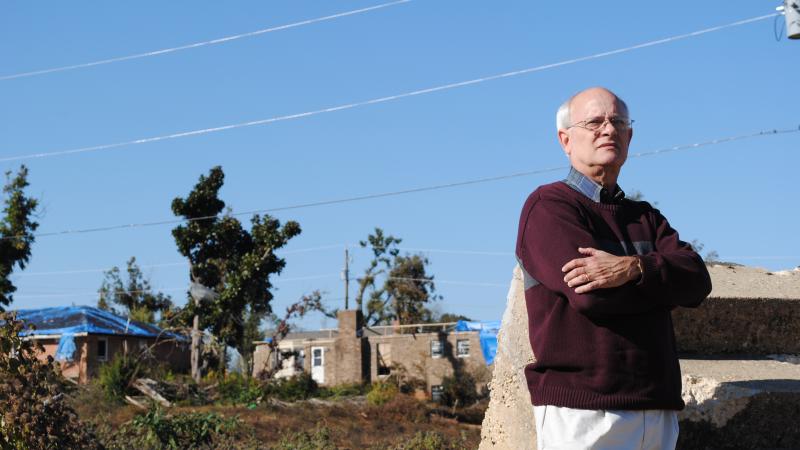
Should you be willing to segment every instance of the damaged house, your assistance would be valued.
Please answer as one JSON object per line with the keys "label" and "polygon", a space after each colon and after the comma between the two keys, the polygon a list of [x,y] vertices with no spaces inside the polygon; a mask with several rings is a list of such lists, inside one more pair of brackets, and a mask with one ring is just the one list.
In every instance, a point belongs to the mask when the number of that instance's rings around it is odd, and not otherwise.
{"label": "damaged house", "polygon": [[442,383],[445,377],[453,375],[456,370],[466,370],[476,376],[480,389],[488,380],[496,351],[499,322],[468,322],[379,326],[365,326],[361,311],[347,310],[338,312],[338,329],[292,332],[277,344],[277,351],[273,351],[269,342],[256,342],[253,373],[256,377],[267,368],[277,368],[276,377],[289,377],[302,372],[309,373],[319,385],[334,385],[352,383],[369,383],[384,379],[394,374],[423,382],[428,396],[435,399],[442,391]]}
{"label": "damaged house", "polygon": [[146,351],[157,361],[167,364],[173,372],[186,372],[189,368],[189,341],[186,337],[167,332],[153,325],[131,320],[94,307],[84,306],[69,306],[17,311],[17,318],[34,327],[21,333],[28,338],[37,340],[44,348],[42,359],[51,356],[60,364],[62,373],[65,377],[84,383],[98,374],[99,367],[120,353],[137,353]]}

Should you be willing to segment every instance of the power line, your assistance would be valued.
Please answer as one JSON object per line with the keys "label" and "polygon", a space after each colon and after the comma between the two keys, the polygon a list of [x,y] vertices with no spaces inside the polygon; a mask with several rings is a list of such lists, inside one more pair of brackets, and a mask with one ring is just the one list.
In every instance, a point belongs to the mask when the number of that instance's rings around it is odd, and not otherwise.
{"label": "power line", "polygon": [[267,28],[245,33],[199,42],[142,53],[71,65],[1,76],[0,81],[27,77],[84,68],[131,60],[154,56],[162,55],[179,51],[224,43],[255,36],[335,19],[367,12],[409,2],[413,0],[399,0],[391,2],[321,17],[283,25]]}
{"label": "power line", "polygon": [[[568,169],[570,165],[564,165],[516,173],[420,187],[337,199],[304,203],[280,207],[260,209],[228,214],[234,217],[255,214],[268,213],[339,204],[425,192],[486,183],[559,171]],[[693,149],[713,145],[751,138],[798,132],[799,128],[764,130],[754,133],[720,138],[691,144],[674,146],[661,149],[630,154],[629,158],[647,157],[670,152]],[[173,219],[151,222],[112,225],[108,226],[50,232],[35,234],[35,238],[42,237],[89,233],[116,230],[175,224],[214,219],[219,216],[204,216],[188,219]],[[7,236],[0,239],[14,239],[21,236]]]}
{"label": "power line", "polygon": [[462,255],[498,256],[514,256],[514,252],[502,252],[484,251],[464,250],[442,249],[429,249],[421,248],[399,247],[397,248],[401,250],[416,252],[433,253],[455,254]]}
{"label": "power line", "polygon": [[[110,270],[107,268],[96,268],[94,269],[80,269],[53,271],[22,273],[16,274],[12,274],[12,277],[50,276],[55,275],[68,275],[106,272]],[[277,251],[281,256],[285,255],[303,253],[337,248],[343,248],[344,244],[330,245],[308,248],[285,251]],[[185,261],[180,262],[160,263],[155,264],[137,265],[138,269],[145,269],[166,267],[185,266],[190,265]]]}
{"label": "power line", "polygon": [[[100,293],[97,291],[86,292],[76,293],[62,293],[50,294],[14,295],[14,299],[49,298],[57,298],[78,297],[95,296]],[[272,280],[272,284],[278,284],[284,282],[302,281],[334,277],[339,277],[338,273],[330,274],[315,275]],[[145,290],[125,290],[124,293],[130,294],[156,292],[154,293],[163,292],[188,291],[190,286],[176,287],[160,289],[158,288],[153,288]]]}
{"label": "power line", "polygon": [[494,75],[412,91],[404,93],[304,112],[203,129],[194,130],[115,143],[84,147],[58,151],[38,153],[0,158],[0,162],[6,162],[76,154],[106,150],[128,146],[143,144],[206,134],[302,118],[376,104],[457,88],[473,85],[485,82],[522,75],[623,53],[630,51],[671,42],[750,23],[776,16],[777,12],[718,26],[626,47],[562,61]]}
{"label": "power line", "polygon": [[[106,268],[98,269],[80,269],[56,271],[34,272],[28,273],[24,272],[17,274],[12,274],[13,277],[49,276],[56,275],[69,275],[91,273],[108,272],[110,269]],[[141,269],[178,266],[186,266],[189,264],[185,262],[175,262],[171,263],[167,263],[144,265],[137,266]]]}
{"label": "power line", "polygon": [[[397,247],[398,250],[415,252],[463,255],[488,256],[510,257],[514,256],[514,252],[488,251],[449,249],[438,249],[403,247]],[[70,270],[36,272],[28,273],[24,272],[10,275],[14,277],[47,276],[105,272],[109,269],[74,269]],[[800,256],[748,256],[736,255],[734,256],[723,256],[717,258],[723,260],[800,260]],[[188,266],[188,262],[174,262],[172,263],[164,263],[144,265],[139,265],[139,269],[144,269],[177,266]],[[283,254],[309,252],[319,250],[337,248],[335,249],[343,248],[343,244],[335,244],[337,245],[324,246],[305,249],[301,249],[281,253]],[[370,250],[367,248],[353,247],[360,250]],[[317,278],[319,276],[313,276],[307,279]],[[296,279],[306,279],[304,276]]]}
{"label": "power line", "polygon": [[[443,280],[433,280],[421,278],[387,277],[389,279],[404,281],[419,281],[429,283],[435,283],[470,286],[495,287],[507,287],[507,284],[489,283]],[[61,293],[49,294],[15,295],[13,299],[56,298],[82,297],[99,295],[97,291],[76,293]],[[275,285],[281,282],[302,281],[335,277],[339,277],[339,273],[327,274],[306,276],[283,279],[274,280]],[[189,287],[179,287],[160,289],[153,288],[149,290],[134,290],[124,292],[130,294],[153,292],[165,292],[188,291]]]}
{"label": "power line", "polygon": [[331,244],[327,245],[315,247],[300,249],[284,251],[278,251],[279,254],[284,255],[293,254],[304,253],[323,250],[334,249],[341,249],[345,247],[345,244]]}
{"label": "power line", "polygon": [[[99,291],[91,291],[93,292],[69,293],[45,294],[18,295],[14,295],[14,300],[23,299],[48,298],[61,298],[78,297],[95,296],[99,295]],[[159,289],[143,290],[135,290],[125,291],[126,293],[133,294],[137,293],[160,292],[188,291],[188,286],[187,287]]]}
{"label": "power line", "polygon": [[502,287],[506,288],[510,285],[507,284],[475,282],[455,281],[449,280],[429,279],[421,278],[399,277],[386,277],[391,280],[408,281],[418,281],[426,283],[436,283],[456,285],[472,286],[491,287]]}

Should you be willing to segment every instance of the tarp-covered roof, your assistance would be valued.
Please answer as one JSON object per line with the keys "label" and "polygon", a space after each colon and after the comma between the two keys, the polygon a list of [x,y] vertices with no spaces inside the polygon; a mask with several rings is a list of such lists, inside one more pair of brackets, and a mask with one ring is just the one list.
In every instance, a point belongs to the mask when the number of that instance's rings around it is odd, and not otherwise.
{"label": "tarp-covered roof", "polygon": [[500,321],[469,321],[459,320],[455,327],[455,331],[479,331],[479,338],[482,351],[484,357],[487,365],[492,365],[497,351],[497,335],[499,331],[501,323]]}
{"label": "tarp-covered roof", "polygon": [[35,330],[27,329],[20,334],[26,336],[74,334],[80,333],[150,337],[159,337],[174,336],[170,334],[166,334],[157,326],[131,320],[97,308],[88,306],[71,306],[67,307],[55,307],[39,309],[17,310],[17,318],[35,326]]}

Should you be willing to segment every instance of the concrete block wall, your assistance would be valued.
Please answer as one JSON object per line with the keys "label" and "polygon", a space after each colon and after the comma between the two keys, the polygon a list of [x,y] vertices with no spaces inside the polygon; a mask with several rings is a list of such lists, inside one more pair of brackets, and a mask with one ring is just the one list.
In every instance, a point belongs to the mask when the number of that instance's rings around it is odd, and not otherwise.
{"label": "concrete block wall", "polygon": [[366,370],[364,366],[365,338],[361,337],[364,324],[363,313],[359,310],[342,310],[337,313],[338,325],[338,334],[333,345],[332,358],[332,369],[330,373],[330,383],[326,381],[327,385],[359,383],[363,381]]}
{"label": "concrete block wall", "polygon": [[[797,328],[797,306],[800,299],[800,270],[773,273],[740,267],[716,266],[710,268],[714,290],[704,306],[694,310],[677,311],[674,315],[676,335],[680,348],[701,353],[680,360],[683,377],[683,398],[687,406],[679,415],[681,431],[678,449],[752,449],[757,448],[800,449],[800,427],[796,426],[800,412],[800,356],[795,355],[800,337]],[[498,349],[492,381],[490,403],[483,422],[480,449],[536,449],[536,439],[533,413],[523,372],[524,366],[533,360],[527,334],[527,318],[520,270],[514,269],[498,341]]]}
{"label": "concrete block wall", "polygon": [[[482,373],[488,379],[489,372],[482,354],[478,332],[462,332],[434,333],[399,334],[384,336],[372,336],[369,340],[371,358],[370,365],[370,375],[372,380],[378,380],[378,346],[390,346],[390,360],[387,364],[402,365],[407,376],[426,381],[428,394],[432,386],[441,384],[444,377],[454,374],[455,367],[459,366],[480,378]],[[431,357],[431,341],[443,341],[443,353],[441,357]],[[469,356],[459,357],[457,353],[458,340],[465,340],[469,342]]]}
{"label": "concrete block wall", "polygon": [[711,297],[695,309],[678,308],[672,312],[678,350],[684,353],[707,355],[738,354],[800,354],[800,299],[760,298],[755,299],[743,298],[717,298]]}

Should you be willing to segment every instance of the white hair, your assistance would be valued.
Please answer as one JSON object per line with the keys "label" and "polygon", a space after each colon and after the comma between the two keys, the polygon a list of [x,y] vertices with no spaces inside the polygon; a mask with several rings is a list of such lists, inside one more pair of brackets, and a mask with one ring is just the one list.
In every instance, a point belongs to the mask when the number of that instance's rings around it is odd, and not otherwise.
{"label": "white hair", "polygon": [[557,130],[565,129],[571,125],[571,120],[570,105],[572,100],[575,96],[572,96],[563,103],[560,106],[557,111],[556,120]]}
{"label": "white hair", "polygon": [[[574,98],[581,93],[587,91],[585,90],[573,95],[560,105],[557,111],[556,120],[557,130],[565,129],[571,126],[571,104]],[[629,110],[627,104],[613,92],[609,91],[617,100],[623,108],[627,116],[629,116]]]}

